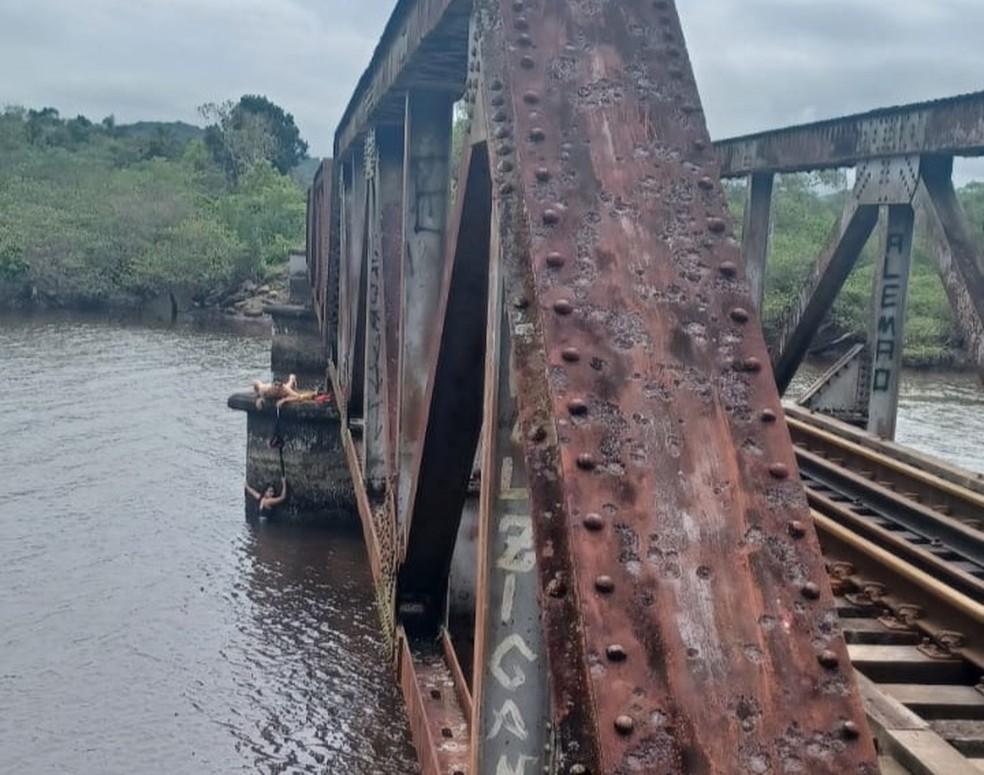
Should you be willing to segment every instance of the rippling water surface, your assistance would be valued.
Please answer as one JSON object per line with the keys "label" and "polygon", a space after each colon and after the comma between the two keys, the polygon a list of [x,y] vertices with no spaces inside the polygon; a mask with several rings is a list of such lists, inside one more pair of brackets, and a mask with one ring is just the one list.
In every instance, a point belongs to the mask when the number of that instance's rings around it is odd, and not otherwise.
{"label": "rippling water surface", "polygon": [[385,659],[371,598],[369,576],[359,536],[244,523],[241,489],[246,419],[224,408],[226,395],[269,368],[269,341],[261,338],[50,319],[0,320],[0,361],[7,384],[0,414],[0,773],[179,773],[300,772],[395,774],[417,772],[403,707]]}

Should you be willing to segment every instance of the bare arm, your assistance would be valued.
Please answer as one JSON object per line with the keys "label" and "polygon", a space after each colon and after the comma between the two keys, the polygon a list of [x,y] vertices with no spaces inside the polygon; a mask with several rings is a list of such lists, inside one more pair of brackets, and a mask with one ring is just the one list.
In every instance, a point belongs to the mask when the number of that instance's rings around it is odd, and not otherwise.
{"label": "bare arm", "polygon": [[258,501],[262,498],[261,493],[260,493],[249,485],[248,481],[244,482],[245,492]]}
{"label": "bare arm", "polygon": [[268,506],[273,507],[281,504],[287,499],[287,481],[285,476],[282,480],[282,486],[281,493],[276,497],[268,499],[267,502]]}

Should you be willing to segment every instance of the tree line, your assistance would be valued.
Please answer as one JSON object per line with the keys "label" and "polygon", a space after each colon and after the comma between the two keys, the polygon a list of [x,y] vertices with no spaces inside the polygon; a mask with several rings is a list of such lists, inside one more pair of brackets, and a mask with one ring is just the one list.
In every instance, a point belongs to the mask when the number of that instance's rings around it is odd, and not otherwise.
{"label": "tree line", "polygon": [[7,106],[0,115],[0,303],[32,302],[73,307],[135,306],[160,293],[178,293],[207,304],[246,279],[263,280],[284,263],[289,249],[303,245],[305,216],[304,182],[291,176],[307,158],[307,147],[290,115],[264,97],[247,95],[237,102],[203,106],[201,113],[211,121],[204,130],[188,124],[148,122],[119,126],[111,116],[95,122],[82,115],[64,119],[55,108],[29,109]]}

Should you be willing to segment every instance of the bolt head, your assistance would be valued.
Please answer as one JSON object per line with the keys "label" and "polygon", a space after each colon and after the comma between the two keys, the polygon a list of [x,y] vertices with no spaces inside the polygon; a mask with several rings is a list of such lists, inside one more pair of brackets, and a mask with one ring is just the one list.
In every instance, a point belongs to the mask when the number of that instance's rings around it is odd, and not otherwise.
{"label": "bolt head", "polygon": [[847,720],[842,723],[840,728],[841,734],[845,739],[853,740],[858,738],[860,735],[860,728],[858,724],[851,720]]}
{"label": "bolt head", "polygon": [[839,657],[835,651],[828,649],[824,649],[818,653],[817,658],[819,664],[826,669],[834,669],[838,667],[839,663]]}
{"label": "bolt head", "polygon": [[631,716],[622,714],[616,717],[614,724],[615,729],[619,734],[628,735],[632,733],[634,729],[634,721]]}
{"label": "bolt head", "polygon": [[821,592],[819,587],[816,583],[808,582],[802,585],[800,592],[805,599],[811,600],[815,600],[819,599]]}
{"label": "bolt head", "polygon": [[627,653],[622,645],[615,643],[609,645],[606,649],[606,656],[610,662],[624,662],[627,658]]}
{"label": "bolt head", "polygon": [[775,412],[771,409],[764,409],[760,414],[760,419],[765,423],[773,423],[777,420],[777,416]]}
{"label": "bolt head", "polygon": [[769,473],[773,478],[781,480],[785,479],[789,477],[789,470],[787,466],[780,462],[770,464],[769,469]]}
{"label": "bolt head", "polygon": [[792,520],[787,524],[787,529],[790,536],[797,539],[802,538],[806,535],[806,528],[802,522],[798,520]]}
{"label": "bolt head", "polygon": [[587,471],[592,470],[597,466],[593,456],[589,453],[581,453],[577,459],[577,467]]}
{"label": "bolt head", "polygon": [[724,261],[719,266],[719,271],[723,276],[731,278],[737,276],[737,265],[732,261]]}
{"label": "bolt head", "polygon": [[574,363],[579,361],[581,356],[579,350],[573,347],[568,347],[561,351],[561,356],[564,361],[570,363]]}
{"label": "bolt head", "polygon": [[607,594],[613,592],[615,586],[614,581],[609,575],[599,575],[595,580],[595,587],[597,591]]}
{"label": "bolt head", "polygon": [[568,299],[559,299],[553,303],[553,308],[556,313],[560,315],[570,315],[573,311],[573,305]]}
{"label": "bolt head", "polygon": [[586,529],[595,532],[601,531],[605,525],[604,519],[600,514],[592,512],[585,515],[582,521],[582,523]]}
{"label": "bolt head", "polygon": [[545,260],[548,267],[555,268],[560,268],[564,266],[565,262],[565,258],[560,252],[551,252],[546,255]]}
{"label": "bolt head", "polygon": [[747,323],[750,317],[749,313],[745,308],[737,307],[730,311],[730,316],[733,321],[737,323]]}

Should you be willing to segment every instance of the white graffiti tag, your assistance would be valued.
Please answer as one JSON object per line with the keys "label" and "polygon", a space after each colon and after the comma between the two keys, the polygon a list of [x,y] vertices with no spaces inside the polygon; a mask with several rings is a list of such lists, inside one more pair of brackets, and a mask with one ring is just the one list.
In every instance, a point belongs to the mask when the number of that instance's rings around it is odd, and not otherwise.
{"label": "white graffiti tag", "polygon": [[534,662],[537,658],[536,654],[530,649],[519,634],[513,633],[504,639],[496,648],[489,663],[491,673],[503,688],[510,690],[515,690],[526,682],[526,674],[517,665],[511,675],[504,670],[502,663],[507,654],[514,649],[529,662]]}

